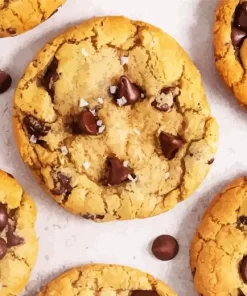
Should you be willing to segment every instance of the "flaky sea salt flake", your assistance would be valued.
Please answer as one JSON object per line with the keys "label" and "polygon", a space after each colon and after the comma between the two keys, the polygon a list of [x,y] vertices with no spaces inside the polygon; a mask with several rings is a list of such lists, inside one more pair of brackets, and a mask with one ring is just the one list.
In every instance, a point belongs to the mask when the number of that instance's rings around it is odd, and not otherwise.
{"label": "flaky sea salt flake", "polygon": [[135,182],[137,180],[136,176],[135,178],[130,174],[128,174],[128,178],[131,182]]}
{"label": "flaky sea salt flake", "polygon": [[97,122],[97,126],[100,126],[98,127],[102,126],[103,123],[102,120],[98,120]]}
{"label": "flaky sea salt flake", "polygon": [[126,98],[125,97],[121,97],[123,98],[117,99],[117,103],[120,107],[125,105],[127,102]]}
{"label": "flaky sea salt flake", "polygon": [[94,115],[92,116],[96,116],[96,111],[97,110],[93,109],[88,110]]}
{"label": "flaky sea salt flake", "polygon": [[83,163],[83,165],[86,171],[87,170],[88,170],[91,165],[90,166],[90,162],[86,161]]}
{"label": "flaky sea salt flake", "polygon": [[129,162],[126,160],[123,162],[123,166],[125,167],[128,167]]}
{"label": "flaky sea salt flake", "polygon": [[98,131],[100,134],[103,133],[104,129],[105,131],[105,125],[101,125],[103,126],[100,126]]}
{"label": "flaky sea salt flake", "polygon": [[110,86],[110,92],[111,94],[115,94],[118,88],[117,86]]}
{"label": "flaky sea salt flake", "polygon": [[61,151],[63,155],[67,155],[68,154],[68,150],[66,146],[62,146],[61,149]]}
{"label": "flaky sea salt flake", "polygon": [[79,103],[79,107],[83,108],[84,107],[89,105],[88,102],[83,99],[80,99]]}
{"label": "flaky sea salt flake", "polygon": [[145,98],[145,94],[143,93],[141,93],[141,98],[144,99]]}
{"label": "flaky sea salt flake", "polygon": [[121,60],[121,65],[129,64],[128,63],[129,58],[125,56],[123,56],[119,59]]}
{"label": "flaky sea salt flake", "polygon": [[167,180],[169,178],[170,174],[169,172],[166,172],[164,175],[165,180]]}
{"label": "flaky sea salt flake", "polygon": [[81,50],[82,54],[84,57],[88,57],[89,54],[88,53],[85,48],[81,48],[83,49]]}
{"label": "flaky sea salt flake", "polygon": [[37,139],[33,134],[30,138],[30,142],[36,144],[37,143]]}
{"label": "flaky sea salt flake", "polygon": [[134,127],[133,131],[135,134],[140,135],[140,131],[135,128]]}
{"label": "flaky sea salt flake", "polygon": [[104,101],[102,98],[98,98],[98,103],[102,105],[103,105]]}

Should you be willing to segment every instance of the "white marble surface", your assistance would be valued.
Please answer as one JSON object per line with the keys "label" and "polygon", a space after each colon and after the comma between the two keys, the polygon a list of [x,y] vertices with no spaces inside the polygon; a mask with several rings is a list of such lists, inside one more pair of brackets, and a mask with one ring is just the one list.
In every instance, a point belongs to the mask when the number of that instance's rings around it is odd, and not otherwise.
{"label": "white marble surface", "polygon": [[[217,0],[124,0],[67,0],[66,4],[50,19],[37,28],[16,38],[0,40],[0,68],[8,71],[12,75],[14,82],[12,88],[6,93],[0,96],[0,168],[12,173],[32,196],[36,202],[38,209],[37,231],[39,239],[40,249],[38,260],[29,284],[22,295],[29,296],[34,295],[39,288],[52,278],[65,269],[76,265],[94,262],[115,263],[133,266],[148,272],[169,283],[177,292],[179,296],[195,296],[189,265],[189,244],[202,214],[209,201],[228,181],[237,176],[245,174],[247,167],[247,115],[237,104],[228,90],[224,86],[215,70],[212,47],[212,29],[215,9]],[[69,26],[96,15],[123,15],[136,19],[140,19],[154,24],[162,28],[176,38],[189,54],[201,72],[213,113],[218,120],[220,127],[220,140],[218,153],[210,174],[194,196],[176,207],[171,212],[152,218],[141,221],[118,222],[103,224],[98,224],[70,215],[56,205],[40,188],[18,155],[13,136],[11,120],[12,98],[17,81],[21,76],[27,63],[31,61],[37,50],[52,38]],[[179,255],[173,260],[169,262],[160,262],[150,254],[150,244],[155,237],[165,233],[173,235],[178,239],[180,246]]]}

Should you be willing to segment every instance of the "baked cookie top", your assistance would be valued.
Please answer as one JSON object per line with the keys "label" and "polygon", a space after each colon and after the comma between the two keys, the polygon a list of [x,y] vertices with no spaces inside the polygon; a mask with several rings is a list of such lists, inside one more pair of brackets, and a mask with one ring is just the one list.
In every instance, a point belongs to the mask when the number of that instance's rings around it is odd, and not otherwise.
{"label": "baked cookie top", "polygon": [[38,245],[35,232],[36,208],[34,203],[30,197],[25,193],[21,187],[13,177],[13,176],[2,171],[0,171],[0,279],[1,287],[0,292],[1,296],[17,295],[24,288],[28,281],[32,269],[36,261],[38,249]]}
{"label": "baked cookie top", "polygon": [[38,296],[57,296],[61,295],[66,296],[74,296],[78,295],[83,296],[92,296],[96,295],[103,296],[147,296],[177,296],[167,285],[150,275],[138,270],[129,267],[114,265],[106,265],[100,264],[98,265],[90,265],[74,268],[64,273],[44,287]]}
{"label": "baked cookie top", "polygon": [[196,234],[192,242],[190,254],[191,256],[191,265],[194,276],[194,281],[196,289],[202,296],[242,296],[247,295],[247,227],[247,178],[239,178],[229,185],[221,194],[217,195],[210,205],[203,217]]}
{"label": "baked cookie top", "polygon": [[3,37],[15,36],[31,29],[50,17],[65,1],[65,0],[10,0],[0,0],[0,38]]}
{"label": "baked cookie top", "polygon": [[247,58],[246,54],[247,44],[247,0],[220,0],[216,12],[214,32],[214,44],[216,65],[218,70],[226,84],[233,90],[234,94],[244,107],[247,105],[247,76],[246,72],[247,66]]}
{"label": "baked cookie top", "polygon": [[68,30],[43,48],[28,67],[16,90],[14,104],[14,124],[17,141],[22,157],[55,200],[69,211],[100,222],[109,220],[143,218],[159,214],[170,209],[193,193],[205,177],[214,159],[218,137],[218,127],[216,121],[211,116],[199,73],[183,50],[171,37],[151,25],[121,17],[104,17],[92,19]]}

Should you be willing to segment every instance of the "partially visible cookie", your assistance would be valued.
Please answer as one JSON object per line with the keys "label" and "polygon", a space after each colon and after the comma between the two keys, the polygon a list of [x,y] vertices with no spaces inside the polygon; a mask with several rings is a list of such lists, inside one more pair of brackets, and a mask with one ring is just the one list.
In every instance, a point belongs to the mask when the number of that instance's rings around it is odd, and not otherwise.
{"label": "partially visible cookie", "polygon": [[65,0],[10,0],[0,0],[0,38],[3,37],[15,36],[31,29],[50,17],[65,1]]}
{"label": "partially visible cookie", "polygon": [[234,94],[243,106],[247,107],[247,39],[247,0],[220,0],[216,12],[214,32],[214,42],[216,66],[225,83],[231,88]]}
{"label": "partially visible cookie", "polygon": [[247,295],[247,178],[239,178],[229,185],[221,194],[217,195],[205,213],[199,226],[196,234],[192,242],[190,254],[191,256],[191,266],[194,276],[195,289],[203,296],[242,296]]}
{"label": "partially visible cookie", "polygon": [[0,285],[0,295],[3,296],[17,295],[26,285],[29,279],[31,271],[36,261],[38,249],[38,245],[35,231],[36,209],[35,205],[31,198],[25,193],[21,187],[13,177],[13,176],[2,171],[0,171]]}
{"label": "partially visible cookie", "polygon": [[64,273],[44,287],[38,296],[78,296],[76,295],[85,296],[96,296],[94,295],[103,296],[176,296],[177,294],[170,289],[167,285],[150,275],[136,269],[123,266],[98,264],[100,265],[90,265],[74,268]]}

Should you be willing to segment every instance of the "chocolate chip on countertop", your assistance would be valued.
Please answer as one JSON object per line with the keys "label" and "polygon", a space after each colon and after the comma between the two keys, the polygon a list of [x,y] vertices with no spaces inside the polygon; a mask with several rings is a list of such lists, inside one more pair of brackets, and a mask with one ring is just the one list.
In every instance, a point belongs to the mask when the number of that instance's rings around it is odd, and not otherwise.
{"label": "chocolate chip on countertop", "polygon": [[8,223],[8,214],[6,206],[0,203],[0,231],[3,231],[7,225]]}
{"label": "chocolate chip on countertop", "polygon": [[46,124],[40,120],[39,120],[34,117],[30,115],[26,115],[24,118],[23,122],[27,130],[31,137],[31,135],[33,135],[37,138],[41,137],[42,136],[46,136],[48,133],[50,129],[50,127],[46,126]]}
{"label": "chocolate chip on countertop", "polygon": [[159,295],[156,291],[148,290],[135,290],[134,292],[133,290],[131,296],[159,296]]}
{"label": "chocolate chip on countertop", "polygon": [[164,156],[170,160],[174,158],[179,149],[181,148],[183,144],[183,140],[179,137],[178,136],[174,136],[170,134],[163,132],[161,132],[159,136],[159,139],[162,151]]}
{"label": "chocolate chip on countertop", "polygon": [[244,256],[240,264],[240,273],[245,284],[247,283],[247,256]]}
{"label": "chocolate chip on countertop", "polygon": [[14,233],[13,227],[9,224],[8,225],[8,229],[6,233],[7,242],[7,246],[9,247],[13,247],[24,243],[24,238],[22,238],[18,236],[17,237]]}
{"label": "chocolate chip on countertop", "polygon": [[85,134],[92,135],[97,135],[98,133],[97,118],[89,111],[83,111],[79,114],[78,121],[78,126],[81,132]]}
{"label": "chocolate chip on countertop", "polygon": [[124,166],[123,161],[114,156],[115,157],[108,157],[107,160],[108,170],[109,168],[108,177],[106,183],[107,184],[114,185],[118,185],[124,182],[129,181],[130,181],[129,177],[132,176],[133,178],[134,179],[132,170],[129,168]]}
{"label": "chocolate chip on countertop", "polygon": [[54,83],[59,79],[59,75],[57,72],[58,65],[59,61],[58,61],[55,56],[51,63],[48,67],[45,74],[41,80],[41,83],[45,88],[53,100],[55,91],[54,88]]}
{"label": "chocolate chip on countertop", "polygon": [[1,94],[8,90],[12,83],[12,79],[10,75],[9,74],[5,72],[0,70],[0,94]]}
{"label": "chocolate chip on countertop", "polygon": [[241,46],[244,39],[246,38],[247,34],[246,32],[240,29],[236,28],[232,28],[232,30],[231,37],[233,46],[236,47],[236,48]]}
{"label": "chocolate chip on countertop", "polygon": [[7,252],[7,245],[4,239],[0,238],[0,260],[4,258]]}
{"label": "chocolate chip on countertop", "polygon": [[54,181],[55,185],[55,188],[51,190],[51,193],[55,195],[70,194],[72,190],[72,187],[70,183],[71,179],[71,178],[61,173],[58,173]]}
{"label": "chocolate chip on countertop", "polygon": [[[141,91],[140,87],[130,81],[130,79],[126,76],[121,76],[120,79],[116,93],[114,96],[115,99],[118,105],[122,106],[125,105],[133,105],[138,102],[141,98],[142,91]],[[119,102],[119,100],[122,100],[122,98],[127,101],[124,103]]]}
{"label": "chocolate chip on countertop", "polygon": [[177,87],[170,87],[166,88],[163,88],[160,93],[152,103],[151,105],[155,108],[160,111],[166,112],[170,112],[171,111],[174,104],[174,100],[176,99],[180,92],[179,88]]}
{"label": "chocolate chip on countertop", "polygon": [[177,254],[179,250],[179,246],[177,240],[173,237],[169,235],[161,235],[154,240],[152,247],[152,252],[154,256],[160,260],[165,261],[167,261],[173,259]]}

